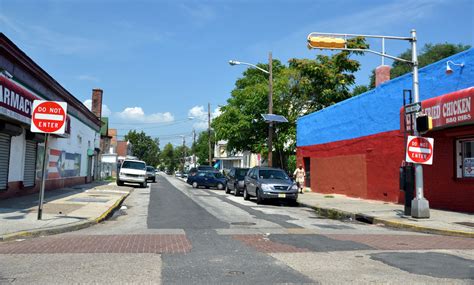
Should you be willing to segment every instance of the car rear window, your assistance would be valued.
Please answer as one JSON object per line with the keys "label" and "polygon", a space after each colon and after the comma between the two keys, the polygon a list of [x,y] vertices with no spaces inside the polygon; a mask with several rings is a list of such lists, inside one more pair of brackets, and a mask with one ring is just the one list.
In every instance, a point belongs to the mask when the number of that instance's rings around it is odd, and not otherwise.
{"label": "car rear window", "polygon": [[155,169],[153,167],[149,166],[148,165],[146,169],[148,170],[146,171],[154,171]]}
{"label": "car rear window", "polygon": [[236,174],[234,175],[238,178],[244,178],[248,171],[248,169],[236,169]]}
{"label": "car rear window", "polygon": [[132,161],[124,161],[122,167],[123,168],[135,169],[140,170],[145,170],[146,168],[146,164],[142,162]]}
{"label": "car rear window", "polygon": [[198,170],[203,171],[216,170],[211,166],[206,166],[202,165],[204,166],[198,166]]}

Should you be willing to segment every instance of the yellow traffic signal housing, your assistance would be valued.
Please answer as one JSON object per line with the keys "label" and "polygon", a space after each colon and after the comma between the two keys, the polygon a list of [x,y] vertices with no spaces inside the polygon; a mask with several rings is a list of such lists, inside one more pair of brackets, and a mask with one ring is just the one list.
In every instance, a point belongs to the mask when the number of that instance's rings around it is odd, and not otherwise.
{"label": "yellow traffic signal housing", "polygon": [[419,133],[425,133],[431,130],[433,127],[432,117],[431,117],[427,115],[421,115],[416,118],[416,128]]}
{"label": "yellow traffic signal housing", "polygon": [[309,37],[308,39],[309,45],[313,48],[345,48],[346,40],[342,38],[331,37],[315,36],[313,37]]}

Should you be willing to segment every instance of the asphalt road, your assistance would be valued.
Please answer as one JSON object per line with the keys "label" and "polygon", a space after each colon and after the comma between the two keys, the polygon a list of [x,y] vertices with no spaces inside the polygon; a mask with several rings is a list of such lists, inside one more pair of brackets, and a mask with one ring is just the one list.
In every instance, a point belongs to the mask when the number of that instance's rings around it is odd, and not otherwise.
{"label": "asphalt road", "polygon": [[311,209],[276,203],[257,205],[255,201],[244,201],[242,197],[236,197],[214,189],[194,189],[180,180],[170,176],[159,175],[157,181],[145,189],[136,188],[112,218],[96,226],[70,233],[0,244],[0,284],[134,283],[195,284],[348,284],[386,283],[395,284],[474,284],[474,239],[419,234],[389,229],[380,226],[363,224],[357,222],[329,220],[318,216]]}

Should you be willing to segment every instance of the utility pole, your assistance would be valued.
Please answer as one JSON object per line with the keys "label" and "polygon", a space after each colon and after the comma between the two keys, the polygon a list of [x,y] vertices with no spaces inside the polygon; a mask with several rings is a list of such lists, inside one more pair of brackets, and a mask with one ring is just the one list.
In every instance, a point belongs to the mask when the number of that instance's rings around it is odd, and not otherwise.
{"label": "utility pole", "polygon": [[193,147],[192,145],[193,151],[193,167],[196,167],[196,155],[195,151],[196,145],[196,133],[194,128],[193,131]]}
{"label": "utility pole", "polygon": [[[269,55],[269,85],[268,106],[268,112],[269,114],[273,114],[273,89],[272,68],[272,53],[270,50]],[[272,149],[273,129],[273,122],[269,121],[268,136],[268,166],[272,168]]]}
{"label": "utility pole", "polygon": [[211,125],[210,127],[211,118],[210,103],[208,103],[208,160],[209,166],[212,166],[212,153],[211,140]]}
{"label": "utility pole", "polygon": [[183,173],[184,171],[185,166],[186,154],[186,150],[185,141],[185,137],[184,135],[182,136],[183,140]]}
{"label": "utility pole", "polygon": [[[423,171],[422,164],[417,163],[413,166],[415,166],[415,179],[416,197],[412,201],[411,213],[413,218],[430,218],[429,204],[428,200],[425,199],[423,193]],[[419,90],[418,67],[418,62],[416,46],[416,30],[412,28],[411,33],[412,53],[413,75],[413,83],[414,103],[419,102]],[[416,118],[414,124],[414,136],[420,136],[417,130],[416,123]]]}

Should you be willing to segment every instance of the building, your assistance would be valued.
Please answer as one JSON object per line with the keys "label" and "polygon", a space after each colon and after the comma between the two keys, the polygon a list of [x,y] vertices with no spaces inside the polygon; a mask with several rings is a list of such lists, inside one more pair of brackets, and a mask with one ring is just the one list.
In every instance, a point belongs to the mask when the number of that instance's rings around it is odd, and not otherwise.
{"label": "building", "polygon": [[66,125],[66,133],[60,136],[51,134],[49,142],[47,178],[46,185],[47,190],[85,183],[93,180],[98,158],[100,138],[99,132],[101,124],[100,119],[55,80],[2,33],[0,33],[0,198],[4,198],[38,192],[42,170],[44,149],[44,135],[30,132],[32,102],[36,99],[63,101],[68,104]]}
{"label": "building", "polygon": [[[323,193],[337,193],[355,197],[393,202],[403,202],[405,196],[399,189],[399,169],[405,157],[405,143],[401,110],[403,103],[403,91],[412,88],[412,77],[410,73],[382,84],[377,88],[314,113],[299,118],[297,122],[297,154],[298,162],[303,164],[308,174],[307,184],[313,191]],[[467,212],[474,212],[474,188],[473,169],[474,116],[472,105],[474,78],[474,48],[465,51],[420,69],[420,98],[424,110],[434,118],[435,128],[424,136],[435,138],[433,165],[423,167],[425,196],[433,208]],[[446,74],[448,60],[457,63],[464,63],[463,67],[452,65],[453,74]]]}
{"label": "building", "polygon": [[261,158],[259,154],[254,154],[248,151],[240,152],[231,152],[227,151],[227,141],[221,140],[215,144],[214,149],[214,158],[215,164],[219,170],[228,170],[234,167],[241,167],[248,168],[256,166],[261,164]]}

